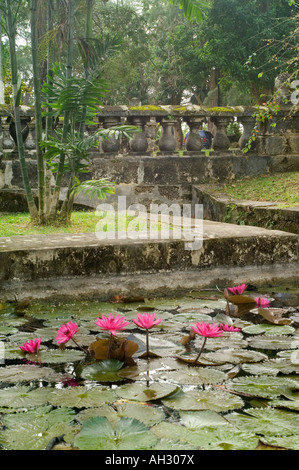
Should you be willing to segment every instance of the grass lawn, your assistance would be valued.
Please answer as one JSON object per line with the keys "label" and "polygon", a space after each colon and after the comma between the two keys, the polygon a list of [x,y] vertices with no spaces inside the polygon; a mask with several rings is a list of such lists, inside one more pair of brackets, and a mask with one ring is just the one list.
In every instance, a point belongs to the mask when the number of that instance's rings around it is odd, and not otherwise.
{"label": "grass lawn", "polygon": [[261,176],[253,178],[244,178],[223,186],[224,191],[232,197],[236,199],[240,199],[262,201],[271,201],[281,203],[284,207],[289,206],[299,206],[299,172],[291,172],[287,173],[283,173],[267,176]]}
{"label": "grass lawn", "polygon": [[[0,237],[5,237],[21,235],[40,234],[76,233],[86,233],[95,231],[98,223],[101,223],[96,230],[105,232],[115,230],[115,231],[128,230],[136,232],[149,229],[149,221],[143,218],[139,218],[129,215],[125,218],[124,214],[117,217],[117,213],[106,214],[102,215],[95,212],[89,211],[85,212],[81,211],[73,211],[71,219],[71,223],[68,225],[59,224],[42,226],[32,223],[30,217],[29,213],[1,214],[0,219]],[[159,223],[157,224],[153,223],[150,228],[161,230],[162,228],[166,230],[173,230],[172,224]]]}

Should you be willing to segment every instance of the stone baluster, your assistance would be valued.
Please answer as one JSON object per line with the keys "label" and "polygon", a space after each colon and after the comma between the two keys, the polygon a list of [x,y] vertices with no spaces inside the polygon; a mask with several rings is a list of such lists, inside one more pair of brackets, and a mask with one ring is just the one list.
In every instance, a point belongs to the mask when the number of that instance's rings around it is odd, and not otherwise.
{"label": "stone baluster", "polygon": [[32,121],[30,121],[27,125],[29,130],[28,135],[25,141],[24,145],[26,150],[35,150],[36,146],[36,134],[35,123]]}
{"label": "stone baluster", "polygon": [[15,144],[10,134],[10,123],[6,121],[2,123],[3,137],[3,148],[4,152],[7,151],[11,151],[14,149],[15,145]]}
{"label": "stone baluster", "polygon": [[176,121],[172,120],[164,119],[163,118],[161,123],[162,127],[162,135],[158,145],[161,153],[173,153],[176,148],[176,140],[174,134],[174,126]]}
{"label": "stone baluster", "polygon": [[146,122],[148,118],[147,117],[137,116],[133,116],[128,118],[128,123],[139,128],[141,132],[135,132],[132,139],[129,142],[129,146],[131,151],[135,153],[144,154],[148,149],[148,143],[145,132],[145,128]]}
{"label": "stone baluster", "polygon": [[189,118],[191,119],[186,119],[186,121],[190,129],[190,131],[188,137],[186,141],[186,150],[189,152],[200,152],[202,148],[202,140],[199,134],[199,130],[201,129],[204,118]]}
{"label": "stone baluster", "polygon": [[[115,153],[119,152],[120,146],[120,140],[113,135],[111,135],[106,138],[103,138],[101,144],[103,152],[108,153]],[[103,125],[104,129],[108,129],[112,127],[120,125],[121,120],[120,117],[112,117],[106,116],[108,117],[100,117],[100,121],[103,121]]]}
{"label": "stone baluster", "polygon": [[233,117],[227,116],[212,116],[211,121],[215,124],[216,128],[216,132],[213,141],[213,148],[216,152],[217,150],[221,151],[225,151],[229,149],[230,145],[230,141],[226,133],[226,129],[229,123],[233,121]]}
{"label": "stone baluster", "polygon": [[[242,123],[243,128],[243,132],[239,140],[239,147],[241,150],[244,149],[248,142],[252,134],[253,129],[255,124],[255,118],[251,116],[238,116],[238,122]],[[254,140],[251,144],[251,148],[248,150],[250,151],[254,150],[255,146],[255,142]]]}

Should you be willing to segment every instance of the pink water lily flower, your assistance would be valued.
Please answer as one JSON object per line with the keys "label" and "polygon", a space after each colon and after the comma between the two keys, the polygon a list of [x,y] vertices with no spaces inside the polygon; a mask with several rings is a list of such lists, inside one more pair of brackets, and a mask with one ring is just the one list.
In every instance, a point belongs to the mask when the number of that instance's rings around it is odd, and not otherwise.
{"label": "pink water lily flower", "polygon": [[270,304],[270,300],[266,299],[267,298],[262,298],[258,297],[257,299],[256,297],[256,305],[257,307],[268,308]]}
{"label": "pink water lily flower", "polygon": [[196,327],[191,326],[191,328],[196,334],[204,337],[204,340],[201,348],[196,358],[192,364],[194,366],[195,366],[205,346],[207,338],[210,337],[219,337],[223,336],[223,332],[222,328],[215,324],[206,324],[203,320],[201,323],[199,322],[196,323]]}
{"label": "pink water lily flower", "polygon": [[223,323],[220,327],[223,331],[230,332],[238,332],[242,330],[239,328],[235,328],[235,327],[224,324]]}
{"label": "pink water lily flower", "polygon": [[19,346],[20,349],[31,354],[36,354],[38,351],[40,346],[41,340],[41,338],[38,338],[34,340],[30,340],[30,341],[23,344],[23,346]]}
{"label": "pink water lily flower", "polygon": [[120,317],[120,313],[114,318],[112,314],[110,312],[108,317],[103,316],[102,314],[102,319],[98,318],[95,322],[95,324],[101,328],[103,330],[111,331],[109,332],[114,336],[115,336],[117,331],[119,330],[123,330],[130,322],[125,321],[125,317]]}
{"label": "pink water lily flower", "polygon": [[227,290],[231,292],[231,293],[235,295],[239,295],[243,294],[243,293],[247,287],[247,285],[243,283],[243,284],[236,286],[227,288]]}
{"label": "pink water lily flower", "polygon": [[149,358],[150,357],[149,346],[149,329],[161,323],[162,319],[163,318],[157,318],[159,319],[155,320],[155,313],[148,313],[144,312],[143,314],[138,314],[137,316],[138,320],[132,319],[133,322],[139,327],[146,330],[146,350],[145,357]]}
{"label": "pink water lily flower", "polygon": [[132,320],[135,324],[141,328],[146,329],[150,329],[155,326],[156,326],[161,323],[162,319],[163,318],[157,318],[159,319],[155,320],[155,313],[146,313],[145,311],[145,313],[137,315],[138,320],[132,319]]}
{"label": "pink water lily flower", "polygon": [[197,334],[201,336],[208,337],[218,337],[223,335],[223,333],[222,329],[215,324],[208,324],[203,321],[201,323],[199,322],[196,323],[196,327],[191,326],[192,330]]}
{"label": "pink water lily flower", "polygon": [[60,344],[66,343],[71,339],[72,339],[74,335],[78,332],[78,327],[76,322],[67,322],[67,324],[63,325],[59,328],[58,333],[56,337],[57,343]]}

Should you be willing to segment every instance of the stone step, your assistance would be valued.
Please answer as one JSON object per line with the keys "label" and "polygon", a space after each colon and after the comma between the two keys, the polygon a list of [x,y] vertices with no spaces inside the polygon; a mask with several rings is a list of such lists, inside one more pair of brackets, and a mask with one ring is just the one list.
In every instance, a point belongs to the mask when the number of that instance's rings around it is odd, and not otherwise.
{"label": "stone step", "polygon": [[158,239],[110,239],[99,240],[94,233],[0,237],[0,300],[31,298],[97,297],[105,299],[112,295],[129,294],[157,294],[217,285],[223,286],[235,283],[252,283],[259,284],[284,281],[299,282],[299,235],[249,226],[242,226],[204,220],[203,225],[203,232],[199,229],[191,234],[190,238]]}

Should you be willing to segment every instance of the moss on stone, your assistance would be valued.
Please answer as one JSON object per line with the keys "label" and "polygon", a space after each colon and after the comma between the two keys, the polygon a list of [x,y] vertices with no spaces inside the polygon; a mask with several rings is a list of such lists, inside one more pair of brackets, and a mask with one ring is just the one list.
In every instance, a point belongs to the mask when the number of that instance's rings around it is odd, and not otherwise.
{"label": "moss on stone", "polygon": [[206,108],[206,111],[211,112],[219,113],[222,112],[237,113],[238,113],[241,111],[235,108],[223,107],[213,107],[211,108]]}
{"label": "moss on stone", "polygon": [[151,105],[144,105],[142,106],[130,106],[129,108],[130,110],[141,111],[163,111],[163,108],[161,106]]}

